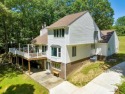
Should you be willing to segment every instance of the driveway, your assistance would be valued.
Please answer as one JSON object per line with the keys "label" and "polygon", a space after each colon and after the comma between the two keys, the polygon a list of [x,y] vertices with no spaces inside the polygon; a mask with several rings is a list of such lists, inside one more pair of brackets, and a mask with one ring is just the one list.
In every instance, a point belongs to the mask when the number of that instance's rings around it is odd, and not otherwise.
{"label": "driveway", "polygon": [[122,79],[121,75],[122,76],[125,75],[125,62],[123,62],[111,68],[100,75],[94,79],[86,85],[84,87],[80,88],[78,88],[70,83],[66,81],[63,82],[55,87],[51,89],[50,90],[50,94],[114,94],[116,89],[119,88],[116,85],[121,83]]}
{"label": "driveway", "polygon": [[[50,94],[71,94],[76,90],[78,90],[78,87],[74,86],[74,85],[67,81],[65,81],[55,87],[49,90],[50,92]],[[79,94],[80,94],[80,93],[79,92]]]}

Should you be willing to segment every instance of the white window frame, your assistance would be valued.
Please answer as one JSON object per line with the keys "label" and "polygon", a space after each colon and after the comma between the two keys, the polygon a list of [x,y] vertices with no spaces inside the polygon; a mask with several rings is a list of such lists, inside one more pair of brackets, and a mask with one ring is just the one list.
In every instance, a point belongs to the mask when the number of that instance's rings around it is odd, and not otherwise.
{"label": "white window frame", "polygon": [[[56,57],[61,57],[61,47],[53,46],[51,46],[51,56]],[[57,51],[56,56],[52,54],[53,52],[52,53],[52,48],[56,48]],[[59,51],[59,49],[60,49],[60,50]]]}
{"label": "white window frame", "polygon": [[47,50],[47,45],[42,45],[42,52],[46,52]]}
{"label": "white window frame", "polygon": [[54,29],[53,32],[55,38],[64,38],[65,36],[65,29],[63,28],[61,29]]}

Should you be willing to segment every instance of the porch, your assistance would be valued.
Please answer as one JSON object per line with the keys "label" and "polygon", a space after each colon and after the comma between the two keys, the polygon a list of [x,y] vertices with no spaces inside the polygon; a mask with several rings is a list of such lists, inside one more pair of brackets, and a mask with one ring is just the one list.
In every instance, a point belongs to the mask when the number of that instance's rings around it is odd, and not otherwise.
{"label": "porch", "polygon": [[[41,68],[41,66],[45,68],[43,69],[47,68],[45,66],[47,57],[46,59],[46,53],[45,44],[44,47],[41,46],[43,45],[35,45],[31,44],[23,45],[19,44],[18,47],[19,48],[9,48],[10,58],[9,56],[10,62],[10,63],[14,63],[15,61],[15,65],[18,67],[22,67],[20,68],[24,69],[24,65],[27,64],[27,66],[29,74],[30,74],[32,73],[31,68],[32,64],[33,64],[32,62],[34,61],[39,62],[37,61],[42,62],[40,66]],[[35,63],[36,65],[38,64],[36,63]],[[45,48],[43,49],[41,48]]]}
{"label": "porch", "polygon": [[[13,54],[14,55],[18,55],[23,57],[28,60],[31,59],[31,60],[37,58],[38,59],[39,58],[43,58],[44,57],[45,59],[46,55],[46,49],[42,49],[42,46],[32,45],[34,44],[20,45],[20,43],[18,48],[9,48],[9,52]],[[21,48],[21,46],[22,46],[22,47]],[[41,48],[40,49],[40,47],[41,47]]]}

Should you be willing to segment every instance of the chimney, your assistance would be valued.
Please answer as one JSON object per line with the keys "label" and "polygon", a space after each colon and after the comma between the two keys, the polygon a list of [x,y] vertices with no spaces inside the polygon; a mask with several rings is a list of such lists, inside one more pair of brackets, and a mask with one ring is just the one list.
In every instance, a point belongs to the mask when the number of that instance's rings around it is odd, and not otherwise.
{"label": "chimney", "polygon": [[42,30],[44,28],[43,24],[42,26]]}
{"label": "chimney", "polygon": [[44,29],[46,26],[46,22],[44,22]]}

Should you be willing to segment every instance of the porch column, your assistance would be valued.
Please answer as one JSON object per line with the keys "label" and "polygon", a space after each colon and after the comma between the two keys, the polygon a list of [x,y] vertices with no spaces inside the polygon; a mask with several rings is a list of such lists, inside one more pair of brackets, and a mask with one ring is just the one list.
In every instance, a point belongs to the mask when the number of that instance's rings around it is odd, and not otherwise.
{"label": "porch column", "polygon": [[30,61],[28,61],[28,70],[30,76]]}
{"label": "porch column", "polygon": [[22,69],[24,69],[23,57],[22,60]]}

